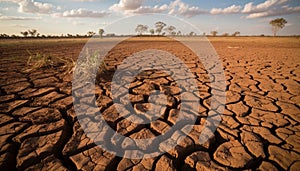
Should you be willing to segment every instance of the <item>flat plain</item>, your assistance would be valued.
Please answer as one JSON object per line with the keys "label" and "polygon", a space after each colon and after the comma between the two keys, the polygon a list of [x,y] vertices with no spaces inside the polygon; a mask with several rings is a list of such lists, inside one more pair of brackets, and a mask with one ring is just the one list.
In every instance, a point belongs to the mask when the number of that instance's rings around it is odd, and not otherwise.
{"label": "flat plain", "polygon": [[[200,144],[198,139],[210,110],[211,93],[210,80],[206,70],[194,54],[181,44],[177,42],[168,40],[151,38],[135,38],[130,41],[125,41],[117,45],[105,58],[105,71],[100,73],[94,91],[95,101],[88,101],[84,98],[80,99],[87,107],[86,111],[96,112],[88,109],[90,103],[96,103],[104,118],[115,131],[123,135],[137,139],[150,138],[166,133],[176,122],[177,114],[181,107],[181,95],[184,91],[176,83],[172,77],[164,72],[153,70],[146,71],[137,76],[131,84],[129,90],[130,105],[141,115],[148,110],[150,102],[160,107],[160,114],[158,119],[148,124],[139,125],[128,121],[119,115],[116,109],[120,104],[113,102],[110,86],[113,73],[120,63],[135,52],[148,49],[158,49],[167,51],[175,55],[183,61],[193,74],[193,78],[197,83],[199,91],[194,94],[200,97],[200,106],[198,111],[194,112],[197,117],[195,124],[191,125],[192,129],[185,137],[170,136],[175,141],[181,141],[175,148],[162,155],[153,158],[141,159],[129,159],[116,156],[96,145],[84,132],[79,123],[74,109],[73,98],[79,95],[75,92],[72,97],[72,74],[63,71],[67,68],[62,65],[38,68],[29,72],[23,71],[27,67],[28,52],[34,54],[38,53],[63,58],[71,58],[76,60],[88,39],[33,39],[1,40],[0,47],[0,170],[165,170],[298,170],[300,166],[300,37],[209,37],[210,42],[217,52],[222,63],[226,80],[226,102],[220,125],[206,143]],[[153,90],[159,90],[167,96],[167,101],[162,103],[159,96],[149,96]],[[142,151],[150,146],[152,142],[135,147]],[[184,127],[177,131],[184,132]],[[118,102],[122,103],[122,96]]]}

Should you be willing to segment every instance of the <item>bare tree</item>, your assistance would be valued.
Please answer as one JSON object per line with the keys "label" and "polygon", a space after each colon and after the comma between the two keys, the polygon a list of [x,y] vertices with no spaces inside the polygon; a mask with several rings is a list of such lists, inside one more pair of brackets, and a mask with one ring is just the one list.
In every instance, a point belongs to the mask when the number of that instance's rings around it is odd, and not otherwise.
{"label": "bare tree", "polygon": [[160,21],[156,22],[155,25],[156,28],[155,32],[159,34],[158,35],[162,32],[163,28],[167,25],[166,24]]}
{"label": "bare tree", "polygon": [[147,32],[148,28],[148,27],[149,26],[140,24],[138,25],[137,26],[135,30],[138,34],[139,32],[139,35],[141,35],[145,32]]}
{"label": "bare tree", "polygon": [[100,28],[99,31],[99,36],[102,38],[105,31],[103,30],[105,29]]}
{"label": "bare tree", "polygon": [[216,36],[218,32],[216,31],[211,31],[212,36]]}
{"label": "bare tree", "polygon": [[278,18],[273,20],[272,19],[269,23],[271,26],[272,24],[272,30],[275,38],[275,35],[276,37],[278,31],[284,27],[286,26],[284,25],[288,22],[283,18]]}

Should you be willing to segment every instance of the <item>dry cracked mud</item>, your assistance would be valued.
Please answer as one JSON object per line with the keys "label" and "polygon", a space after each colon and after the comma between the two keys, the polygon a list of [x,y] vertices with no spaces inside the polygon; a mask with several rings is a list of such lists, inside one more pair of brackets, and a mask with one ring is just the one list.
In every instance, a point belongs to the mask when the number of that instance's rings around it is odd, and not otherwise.
{"label": "dry cracked mud", "polygon": [[[182,140],[177,146],[166,153],[153,158],[141,159],[130,159],[119,157],[99,147],[86,135],[78,121],[77,116],[74,110],[73,98],[80,96],[80,92],[72,97],[72,75],[65,75],[62,67],[48,68],[42,68],[30,73],[22,72],[26,66],[27,49],[58,56],[65,56],[76,59],[86,40],[66,40],[62,41],[46,40],[35,40],[27,41],[5,40],[0,47],[0,149],[0,170],[165,170],[298,170],[300,165],[300,38],[239,38],[211,38],[211,43],[215,48],[222,62],[226,80],[226,104],[220,125],[206,143],[200,144],[198,139],[210,110],[211,92],[210,79],[204,67],[194,54],[177,42],[166,40],[140,40],[124,42],[116,46],[106,57],[107,71],[101,74],[95,88],[94,92],[96,99],[92,100],[80,98],[80,102],[86,105],[82,113],[94,113],[99,110],[107,122],[116,132],[129,137],[140,139],[153,137],[166,133],[176,122],[181,105],[181,98],[180,94],[184,92],[176,83],[172,77],[164,72],[154,70],[150,70],[140,73],[132,82],[128,91],[130,103],[124,105],[131,105],[138,115],[150,120],[152,116],[145,115],[145,111],[152,107],[158,108],[156,120],[146,124],[140,124],[132,123],[120,115],[116,109],[122,103],[127,102],[121,94],[117,103],[113,101],[110,87],[112,76],[116,67],[127,57],[136,52],[147,49],[158,49],[167,51],[176,55],[189,67],[198,86],[200,101],[199,111],[192,111],[197,117],[195,125],[185,125],[192,128],[186,137],[171,136],[174,141]],[[144,150],[150,147],[153,142],[142,144],[123,143],[122,147]],[[154,90],[162,92],[167,96],[163,101],[160,95],[150,95]],[[89,103],[96,103],[99,108],[90,108]],[[186,132],[184,127],[173,134]],[[173,66],[180,71],[181,66]]]}

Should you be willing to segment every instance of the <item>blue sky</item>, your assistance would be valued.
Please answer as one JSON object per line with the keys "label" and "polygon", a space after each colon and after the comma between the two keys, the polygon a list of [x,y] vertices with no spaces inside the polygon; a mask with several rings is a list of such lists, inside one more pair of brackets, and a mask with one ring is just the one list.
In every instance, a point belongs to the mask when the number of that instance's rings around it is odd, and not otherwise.
{"label": "blue sky", "polygon": [[[85,34],[89,31],[97,32],[98,28],[105,28],[106,33],[116,32],[118,34],[134,34],[135,27],[139,24],[145,24],[154,29],[154,22],[160,20],[169,25],[173,25],[183,33],[187,33],[192,30],[185,28],[177,21],[172,21],[172,17],[176,17],[192,24],[201,30],[200,34],[204,32],[209,35],[212,30],[217,30],[219,34],[228,33],[232,33],[236,31],[240,31],[242,35],[258,35],[263,34],[268,35],[272,35],[271,26],[268,24],[270,20],[281,17],[285,18],[288,22],[285,28],[279,31],[279,35],[300,35],[300,0],[254,0],[250,1],[232,0],[152,0],[44,0],[0,0],[0,33],[13,34],[19,35],[21,31],[29,29],[37,29],[40,34],[49,34],[58,35],[70,33],[71,34]],[[157,15],[151,16],[152,15],[143,16],[147,13],[154,13]],[[108,24],[115,22],[112,26]],[[130,18],[121,19],[128,16]],[[136,17],[138,15],[142,16]]]}

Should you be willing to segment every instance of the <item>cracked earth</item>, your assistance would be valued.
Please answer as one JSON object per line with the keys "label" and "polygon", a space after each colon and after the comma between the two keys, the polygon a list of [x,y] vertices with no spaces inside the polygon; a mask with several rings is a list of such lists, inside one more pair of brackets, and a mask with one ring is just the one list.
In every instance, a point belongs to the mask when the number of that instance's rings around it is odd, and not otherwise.
{"label": "cracked earth", "polygon": [[[204,67],[194,54],[179,43],[167,40],[152,41],[142,40],[124,42],[116,46],[105,58],[107,70],[100,75],[94,91],[98,108],[94,109],[89,108],[89,104],[95,102],[82,98],[79,101],[87,105],[83,111],[93,113],[100,111],[107,122],[116,132],[129,137],[139,139],[154,137],[165,133],[175,124],[181,105],[180,95],[182,91],[171,76],[162,71],[150,70],[140,73],[131,84],[129,90],[129,98],[132,106],[137,114],[142,114],[149,109],[151,105],[159,106],[158,119],[148,124],[135,124],[120,116],[116,109],[120,104],[113,102],[110,88],[112,76],[117,66],[126,58],[138,51],[149,49],[158,49],[167,51],[179,57],[190,69],[198,85],[200,101],[199,111],[195,111],[197,118],[195,125],[185,125],[193,128],[186,137],[180,137],[172,136],[174,141],[182,140],[175,148],[157,157],[145,159],[129,159],[116,156],[96,145],[84,132],[75,114],[72,93],[72,75],[63,73],[63,67],[47,68],[42,68],[30,73],[22,72],[26,66],[26,61],[28,57],[26,50],[76,59],[87,40],[34,40],[27,42],[23,40],[4,40],[0,45],[0,143],[0,170],[165,170],[299,170],[300,164],[300,38],[210,38],[211,42],[219,55],[223,65],[226,79],[226,104],[220,125],[206,143],[200,144],[198,140],[210,109],[211,94],[210,79]],[[166,100],[161,100],[159,95],[149,96],[154,90],[162,92],[167,96]],[[150,142],[139,146],[140,151],[152,145]],[[179,132],[185,133],[184,126]],[[119,103],[124,101],[120,96]],[[122,144],[127,147],[133,144]],[[173,66],[179,70],[181,66]]]}

